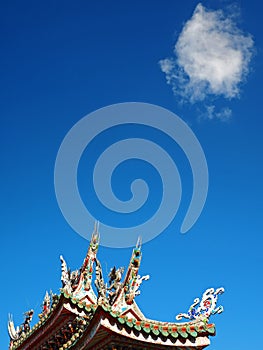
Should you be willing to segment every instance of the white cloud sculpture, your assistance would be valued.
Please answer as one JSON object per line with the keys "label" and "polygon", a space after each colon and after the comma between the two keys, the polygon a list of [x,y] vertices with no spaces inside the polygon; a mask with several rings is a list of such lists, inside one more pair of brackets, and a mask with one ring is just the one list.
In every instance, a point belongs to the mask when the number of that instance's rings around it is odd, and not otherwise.
{"label": "white cloud sculpture", "polygon": [[[161,69],[166,75],[167,83],[171,85],[175,95],[186,101],[193,103],[200,101],[204,101],[208,96],[218,97],[219,96],[230,99],[239,96],[240,88],[240,84],[244,81],[249,69],[249,65],[253,51],[254,42],[250,34],[245,35],[238,28],[232,16],[226,17],[222,10],[208,10],[200,2],[196,8],[191,19],[186,22],[179,36],[174,48],[174,53],[175,57],[163,59],[159,62]],[[218,117],[224,113],[224,119],[231,115],[231,111],[225,108],[225,112],[219,112],[213,116]],[[212,118],[211,110],[208,118]]]}

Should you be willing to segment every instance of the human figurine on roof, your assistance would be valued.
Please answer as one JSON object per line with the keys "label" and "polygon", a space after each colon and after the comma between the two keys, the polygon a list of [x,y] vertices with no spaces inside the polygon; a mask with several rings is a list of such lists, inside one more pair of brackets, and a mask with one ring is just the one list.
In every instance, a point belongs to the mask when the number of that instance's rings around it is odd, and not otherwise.
{"label": "human figurine on roof", "polygon": [[106,288],[103,277],[101,264],[97,258],[94,259],[96,265],[95,272],[95,274],[96,278],[94,283],[98,293],[98,299],[102,299],[102,300],[106,301]]}
{"label": "human figurine on roof", "polygon": [[70,276],[70,280],[71,282],[72,288],[76,287],[78,283],[80,274],[78,270],[74,270],[76,271],[71,272]]}
{"label": "human figurine on roof", "polygon": [[42,304],[42,313],[38,315],[40,319],[44,316],[50,312],[51,303],[51,299],[48,292],[46,292],[43,303]]}
{"label": "human figurine on roof", "polygon": [[24,313],[25,319],[22,325],[22,331],[26,332],[30,330],[30,324],[32,320],[34,312],[35,311],[31,309],[31,310],[28,311]]}
{"label": "human figurine on roof", "polygon": [[109,292],[109,301],[111,305],[114,303],[115,298],[117,295],[119,290],[122,286],[121,280],[123,272],[124,272],[124,267],[123,267],[116,269],[115,265],[111,270],[108,276],[110,280],[109,279],[109,284],[110,286],[106,289],[111,292]]}

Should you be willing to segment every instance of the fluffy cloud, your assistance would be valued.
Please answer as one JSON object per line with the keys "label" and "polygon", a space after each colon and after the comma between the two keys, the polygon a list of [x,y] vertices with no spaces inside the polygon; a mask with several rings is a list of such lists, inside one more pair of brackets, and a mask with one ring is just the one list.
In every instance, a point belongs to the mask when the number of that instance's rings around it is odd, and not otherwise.
{"label": "fluffy cloud", "polygon": [[205,109],[204,117],[210,119],[218,119],[222,121],[227,121],[232,116],[232,112],[230,108],[226,107],[222,108],[220,111],[216,111],[216,109],[215,105],[208,105],[210,106],[206,106]]}
{"label": "fluffy cloud", "polygon": [[[232,17],[226,17],[221,10],[212,11],[207,9],[200,4],[198,4],[191,19],[185,24],[182,31],[179,36],[174,48],[174,57],[161,60],[160,63],[161,70],[165,73],[167,81],[172,87],[174,94],[184,100],[193,103],[200,101],[204,101],[207,97],[222,97],[230,99],[238,96],[240,91],[240,85],[244,80],[248,72],[249,64],[252,55],[254,42],[251,35],[242,33],[237,27]],[[220,112],[225,119],[232,114],[228,108],[223,111],[218,112],[218,119]],[[210,117],[215,114],[210,111]]]}

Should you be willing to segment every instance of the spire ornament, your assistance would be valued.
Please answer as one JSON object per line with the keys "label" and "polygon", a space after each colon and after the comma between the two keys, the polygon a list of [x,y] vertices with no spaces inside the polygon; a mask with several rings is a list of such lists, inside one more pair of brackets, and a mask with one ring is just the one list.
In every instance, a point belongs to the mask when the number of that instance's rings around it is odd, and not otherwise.
{"label": "spire ornament", "polygon": [[97,258],[95,258],[95,265],[96,263],[95,272],[96,278],[94,282],[95,286],[97,290],[98,296],[97,298],[98,302],[102,302],[101,301],[105,304],[107,304],[106,290],[106,286],[103,278],[103,274],[101,264]]}
{"label": "spire ornament", "polygon": [[70,278],[70,273],[67,267],[67,265],[62,255],[60,255],[61,265],[61,277],[62,287],[66,292],[70,294],[72,292],[72,288]]}
{"label": "spire ornament", "polygon": [[221,305],[217,307],[216,306],[219,294],[223,294],[224,292],[224,288],[222,287],[215,290],[214,288],[210,288],[206,290],[203,294],[201,302],[199,298],[194,299],[194,302],[190,307],[187,313],[181,313],[176,316],[177,321],[183,319],[181,318],[186,318],[192,320],[196,319],[205,320],[209,319],[210,316],[214,314],[219,313],[218,314],[223,312],[223,308]]}

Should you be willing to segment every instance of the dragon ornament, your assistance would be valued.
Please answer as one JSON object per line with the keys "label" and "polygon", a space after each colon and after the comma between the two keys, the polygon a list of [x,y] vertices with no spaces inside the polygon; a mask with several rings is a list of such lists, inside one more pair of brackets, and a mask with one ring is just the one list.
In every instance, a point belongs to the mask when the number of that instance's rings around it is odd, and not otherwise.
{"label": "dragon ornament", "polygon": [[223,308],[221,305],[217,307],[216,305],[218,299],[218,295],[224,293],[224,287],[223,289],[222,287],[215,290],[214,288],[210,288],[206,290],[203,294],[202,299],[198,298],[194,299],[194,302],[190,307],[187,313],[181,313],[176,316],[177,321],[178,320],[182,320],[180,319],[185,318],[191,320],[208,320],[210,316],[214,314],[218,314],[223,312]]}

